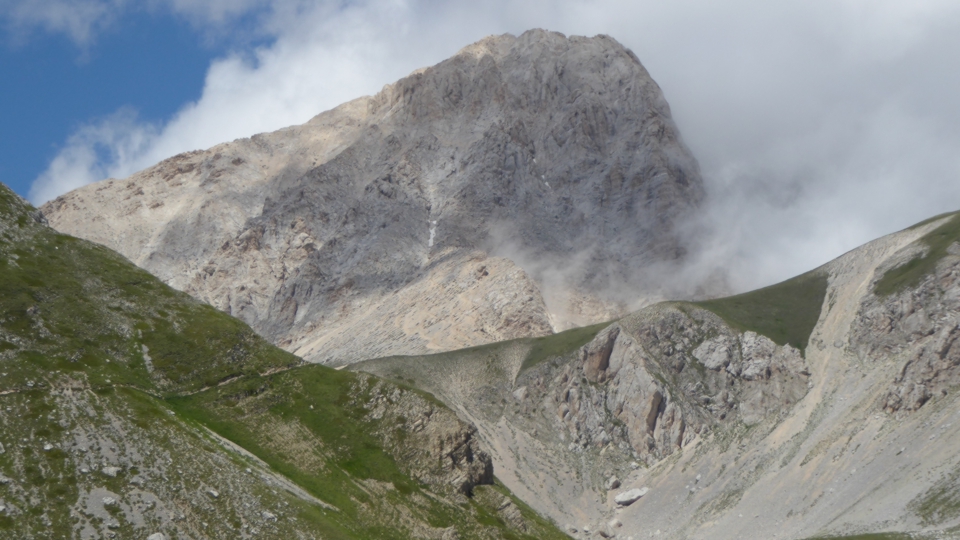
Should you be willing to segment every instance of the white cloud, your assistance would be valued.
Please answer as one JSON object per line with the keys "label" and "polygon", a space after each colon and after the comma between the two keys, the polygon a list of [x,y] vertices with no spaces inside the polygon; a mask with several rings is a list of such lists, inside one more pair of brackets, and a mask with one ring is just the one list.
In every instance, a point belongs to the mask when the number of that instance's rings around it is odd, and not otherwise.
{"label": "white cloud", "polygon": [[65,192],[111,176],[123,176],[128,163],[135,161],[152,147],[160,138],[158,129],[152,125],[138,122],[136,112],[129,109],[121,109],[112,115],[80,129],[70,136],[64,148],[60,151],[47,168],[34,182],[30,189],[29,198],[35,205],[44,202]]}
{"label": "white cloud", "polygon": [[[161,126],[142,126],[123,114],[77,132],[35,185],[30,198],[36,202],[105,175],[124,176],[176,153],[301,122],[348,99],[373,92],[416,68],[435,63],[485,35],[544,27],[572,34],[610,34],[635,51],[663,88],[686,139],[701,162],[712,201],[704,212],[709,234],[704,262],[730,268],[738,288],[764,284],[806,270],[870,239],[942,211],[960,208],[960,163],[955,150],[960,143],[960,5],[952,0],[730,1],[543,0],[482,2],[425,0],[366,0],[357,2],[243,1],[155,0],[200,27],[225,24],[246,13],[257,13],[258,32],[275,38],[269,45],[215,61],[208,71],[202,97]],[[48,29],[70,33],[84,24],[50,23]],[[90,0],[89,5],[123,6],[122,1]]]}

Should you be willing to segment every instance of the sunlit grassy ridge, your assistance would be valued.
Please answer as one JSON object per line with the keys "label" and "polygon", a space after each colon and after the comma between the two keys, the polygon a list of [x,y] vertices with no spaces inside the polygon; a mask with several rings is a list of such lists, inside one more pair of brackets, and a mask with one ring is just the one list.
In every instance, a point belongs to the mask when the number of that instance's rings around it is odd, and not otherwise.
{"label": "sunlit grassy ridge", "polygon": [[[126,494],[137,470],[124,470],[115,478],[78,471],[85,454],[70,446],[76,432],[126,433],[138,440],[112,442],[120,447],[138,444],[176,460],[176,469],[164,472],[165,482],[198,491],[203,484],[241,486],[254,502],[288,507],[291,518],[271,525],[279,535],[332,538],[409,538],[418,527],[456,527],[461,538],[564,538],[556,528],[521,505],[528,528],[525,532],[504,521],[496,512],[506,492],[499,486],[482,486],[461,503],[441,486],[425,486],[410,476],[401,434],[395,430],[402,412],[371,419],[363,388],[371,388],[371,377],[317,366],[303,366],[300,359],[267,343],[243,323],[168,287],[107,248],[58,233],[38,222],[34,209],[0,185],[0,393],[0,444],[0,474],[15,481],[0,484],[0,493],[9,508],[12,500],[35,500],[31,507],[0,514],[0,538],[75,537],[71,507],[88,490],[103,488]],[[325,508],[264,487],[239,473],[246,457],[227,453],[204,436],[204,427],[238,444],[313,495],[337,508]],[[194,533],[204,537],[237,537],[243,509],[230,509],[226,492],[216,506],[203,494]],[[115,510],[116,532],[122,537],[146,536],[140,526],[128,522]],[[178,493],[176,504],[196,506],[189,494]],[[89,411],[83,414],[63,408],[65,403]]]}
{"label": "sunlit grassy ridge", "polygon": [[196,390],[229,378],[300,364],[300,359],[267,343],[242,322],[172,289],[107,248],[58,233],[33,222],[26,207],[5,188],[0,188],[0,215],[4,226],[0,234],[0,343],[5,350],[20,349],[13,361],[6,364],[5,385],[21,382],[28,372],[83,372],[91,384],[134,384],[146,389],[175,393]]}
{"label": "sunlit grassy ridge", "polygon": [[[917,286],[926,277],[934,272],[937,264],[947,253],[947,248],[954,243],[960,241],[960,213],[953,213],[952,218],[923,237],[919,241],[927,247],[926,253],[886,272],[876,284],[874,290],[877,295],[888,296]],[[935,219],[941,219],[951,214],[936,217]],[[918,226],[931,221],[932,219],[917,225]]]}
{"label": "sunlit grassy ridge", "polygon": [[820,315],[827,289],[827,277],[824,273],[813,271],[774,285],[739,295],[694,303],[719,315],[729,326],[742,331],[752,331],[766,336],[779,345],[789,344],[803,352]]}
{"label": "sunlit grassy ridge", "polygon": [[[457,504],[429,494],[426,486],[415,480],[391,454],[402,453],[409,455],[418,450],[407,443],[411,437],[404,425],[412,412],[398,403],[385,414],[372,417],[367,408],[376,389],[377,380],[369,376],[312,365],[260,378],[239,381],[200,393],[170,400],[175,409],[186,417],[199,422],[252,452],[317,497],[339,509],[343,531],[366,538],[409,538],[409,532],[382,526],[385,522],[403,522],[402,506],[422,516],[430,526],[438,528],[455,527],[462,538],[481,538],[492,534],[506,538],[564,538],[562,534],[532,511],[523,510],[530,529],[525,533],[510,530],[496,514],[496,507],[507,493],[495,486],[479,486],[469,503]],[[378,501],[373,500],[369,481],[389,486]],[[369,530],[357,528],[356,524],[376,520],[370,513],[376,508],[381,526]],[[288,433],[301,433],[301,444],[290,440]],[[391,384],[386,392],[375,397],[390,400]],[[498,490],[504,492],[494,501],[489,497]]]}
{"label": "sunlit grassy ridge", "polygon": [[[433,381],[439,373],[467,369],[475,379],[474,384],[480,386],[493,382],[500,384],[547,360],[570,357],[584,345],[590,342],[599,332],[614,323],[606,322],[586,327],[576,328],[545,336],[533,338],[521,338],[445,352],[414,356],[396,356],[368,360],[349,366],[352,371],[373,371],[398,383],[419,388],[430,388]],[[519,362],[518,366],[510,359],[515,359]]]}
{"label": "sunlit grassy ridge", "polygon": [[602,330],[613,323],[605,322],[585,327],[572,329],[547,336],[530,339],[530,349],[521,365],[521,371],[528,369],[547,359],[566,355],[588,343]]}

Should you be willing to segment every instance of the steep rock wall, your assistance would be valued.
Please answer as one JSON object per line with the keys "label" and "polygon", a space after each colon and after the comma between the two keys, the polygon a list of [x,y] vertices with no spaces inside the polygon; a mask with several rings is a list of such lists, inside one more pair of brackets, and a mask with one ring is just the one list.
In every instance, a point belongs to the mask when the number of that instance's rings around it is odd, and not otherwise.
{"label": "steep rock wall", "polygon": [[532,335],[613,318],[661,293],[660,282],[645,273],[657,265],[677,263],[684,255],[674,224],[698,206],[705,196],[697,164],[682,142],[661,91],[634,54],[609,37],[575,38],[540,30],[486,38],[436,66],[420,70],[375,94],[349,102],[302,125],[177,156],[130,177],[86,186],[47,203],[42,209],[54,227],[111,247],[170,284],[246,321],[269,340],[311,361],[338,364],[392,354],[422,354]]}

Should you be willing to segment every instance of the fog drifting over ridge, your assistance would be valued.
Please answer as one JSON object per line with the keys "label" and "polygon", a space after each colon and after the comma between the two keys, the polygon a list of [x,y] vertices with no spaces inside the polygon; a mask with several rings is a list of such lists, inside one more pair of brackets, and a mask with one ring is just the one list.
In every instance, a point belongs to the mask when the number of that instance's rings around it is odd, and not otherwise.
{"label": "fog drifting over ridge", "polygon": [[[649,1],[607,0],[536,0],[519,4],[498,0],[487,3],[379,0],[343,4],[286,0],[269,3],[252,0],[220,11],[194,0],[171,0],[153,5],[184,17],[201,31],[224,31],[243,10],[257,10],[258,31],[273,38],[270,45],[219,59],[209,67],[202,97],[162,125],[145,124],[119,103],[117,113],[78,129],[33,186],[29,198],[37,204],[81,185],[108,177],[123,177],[177,153],[302,122],[345,101],[371,93],[418,68],[438,62],[483,36],[540,27],[576,35],[608,34],[633,50],[663,89],[682,134],[702,167],[709,201],[690,240],[701,268],[724,267],[735,290],[757,287],[804,272],[874,238],[941,212],[960,209],[960,16],[960,4],[948,1],[793,1],[771,4],[762,2],[683,0],[666,5]],[[123,24],[122,10],[134,8],[121,0],[86,0],[69,4],[47,1],[0,3],[0,13],[11,27],[65,33],[84,46],[104,24]]]}

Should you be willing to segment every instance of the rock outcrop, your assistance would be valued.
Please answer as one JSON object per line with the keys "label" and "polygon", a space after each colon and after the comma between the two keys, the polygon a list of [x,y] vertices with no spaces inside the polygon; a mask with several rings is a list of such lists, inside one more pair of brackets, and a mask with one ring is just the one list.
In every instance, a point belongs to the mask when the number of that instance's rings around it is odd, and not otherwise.
{"label": "rock outcrop", "polygon": [[[757,332],[735,330],[714,313],[689,303],[665,303],[644,309],[604,328],[580,346],[530,366],[536,340],[426,357],[384,359],[361,362],[352,368],[383,376],[415,382],[457,409],[479,427],[481,439],[493,450],[499,477],[554,519],[603,522],[603,510],[596,507],[596,496],[624,507],[648,492],[619,479],[636,477],[635,468],[651,467],[707,438],[777,420],[787,414],[808,392],[810,369],[800,351],[788,345],[779,345]],[[550,479],[545,486],[531,487],[529,478]],[[567,333],[539,340],[564,341]]]}
{"label": "rock outcrop", "polygon": [[[779,346],[766,337],[750,331],[740,333],[730,329],[719,317],[705,310],[664,305],[626,319],[608,328],[581,349],[581,361],[568,363],[556,372],[546,366],[532,369],[518,377],[517,384],[526,384],[527,394],[535,402],[543,396],[549,406],[555,407],[564,433],[580,447],[627,443],[636,459],[652,464],[686,446],[699,434],[705,434],[719,424],[740,422],[752,426],[766,417],[788,410],[807,393],[809,371],[799,351],[787,345]],[[696,354],[706,350],[713,352],[707,360],[722,356],[726,363],[703,364]]]}
{"label": "rock outcrop", "polygon": [[[960,244],[953,243],[930,275],[925,277],[919,284],[888,295],[871,295],[865,298],[850,338],[850,344],[861,360],[869,364],[888,362],[892,357],[901,365],[899,372],[880,401],[880,406],[888,413],[917,410],[936,395],[945,395],[960,386],[960,288]],[[894,270],[924,255],[915,244],[905,248],[879,270],[878,278],[886,271]]]}
{"label": "rock outcrop", "polygon": [[[953,538],[960,523],[956,493],[960,490],[960,433],[957,407],[960,383],[960,214],[950,215],[871,242],[806,275],[747,295],[698,303],[676,302],[653,305],[611,324],[551,336],[438,355],[359,362],[354,368],[416,383],[471,419],[491,454],[500,479],[534,507],[565,527],[575,538],[636,536],[637,531],[674,539],[833,537],[882,531],[910,532],[925,538]],[[802,311],[816,321],[803,336],[768,321]]]}
{"label": "rock outcrop", "polygon": [[661,92],[634,54],[609,37],[569,37],[540,30],[486,38],[438,65],[421,70],[369,97],[359,98],[295,127],[177,156],[124,180],[109,180],[81,188],[43,205],[53,227],[112,247],[164,281],[244,320],[273,342],[311,361],[339,364],[392,354],[418,354],[546,333],[569,326],[607,320],[663,291],[646,280],[645,269],[679,260],[684,254],[674,223],[702,201],[704,194],[697,164],[681,141]]}
{"label": "rock outcrop", "polygon": [[645,495],[649,491],[645,488],[637,488],[621,493],[614,498],[614,502],[618,505],[623,506],[629,506]]}
{"label": "rock outcrop", "polygon": [[385,442],[386,449],[406,468],[405,472],[423,484],[452,486],[461,494],[470,495],[476,485],[493,485],[493,466],[490,457],[482,450],[476,436],[477,428],[460,421],[452,411],[443,407],[437,407],[412,391],[385,384],[381,381],[362,380],[361,384],[353,390],[359,395],[370,395],[369,401],[364,406],[369,412],[369,417],[391,427],[378,434]]}

